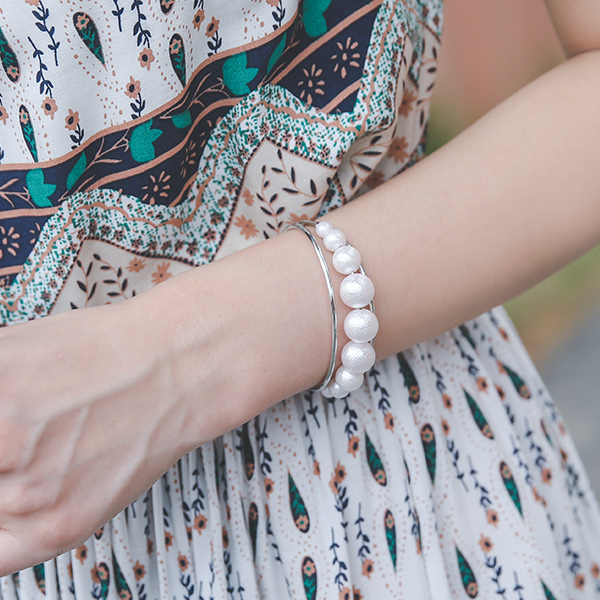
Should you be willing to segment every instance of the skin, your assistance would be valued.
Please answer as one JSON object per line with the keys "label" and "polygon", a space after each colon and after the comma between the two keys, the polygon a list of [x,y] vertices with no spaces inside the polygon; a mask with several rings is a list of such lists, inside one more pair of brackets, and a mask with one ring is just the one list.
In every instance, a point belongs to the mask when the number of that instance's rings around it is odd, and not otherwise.
{"label": "skin", "polygon": [[[311,245],[300,232],[291,231],[206,266],[193,269],[123,303],[69,312],[0,330],[0,575],[6,575],[74,548],[145,491],[183,454],[238,426],[275,403],[322,380],[328,363],[330,315],[324,279]],[[600,166],[596,147],[600,121],[596,98],[600,97],[600,2],[596,0],[547,0],[569,59],[514,95],[430,157],[384,185],[331,214],[330,219],[362,253],[364,267],[376,286],[376,308],[381,326],[375,345],[379,360],[473,318],[525,290],[600,242]]]}

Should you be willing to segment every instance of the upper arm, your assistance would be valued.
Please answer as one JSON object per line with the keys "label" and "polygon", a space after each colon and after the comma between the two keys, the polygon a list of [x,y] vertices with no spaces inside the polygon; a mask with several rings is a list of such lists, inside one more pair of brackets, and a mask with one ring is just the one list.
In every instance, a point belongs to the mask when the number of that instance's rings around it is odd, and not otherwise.
{"label": "upper arm", "polygon": [[590,50],[600,49],[600,0],[545,0],[546,4],[563,47],[569,57]]}

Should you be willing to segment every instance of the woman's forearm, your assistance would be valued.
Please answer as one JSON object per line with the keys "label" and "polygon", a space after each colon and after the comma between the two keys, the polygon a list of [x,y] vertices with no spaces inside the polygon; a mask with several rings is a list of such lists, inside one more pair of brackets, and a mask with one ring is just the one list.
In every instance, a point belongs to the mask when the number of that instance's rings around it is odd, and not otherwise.
{"label": "woman's forearm", "polygon": [[[376,286],[375,304],[381,327],[375,342],[378,358],[383,358],[451,328],[519,294],[600,242],[600,156],[596,150],[600,121],[597,99],[600,95],[600,52],[591,52],[569,60],[518,92],[437,152],[396,178],[329,215],[328,220],[342,229],[362,254],[364,267]],[[237,383],[234,407],[221,406],[225,414],[235,414],[237,419],[248,419],[274,402],[317,383],[325,374],[330,348],[328,299],[322,272],[309,242],[300,232],[290,232],[178,277],[160,286],[163,294],[185,298],[192,312],[181,316],[181,324],[193,322],[195,309],[210,306],[208,327],[218,329],[220,342],[215,345],[215,362],[224,361]],[[189,343],[187,356],[193,356],[194,330],[185,325]],[[345,343],[340,326],[340,342]]]}

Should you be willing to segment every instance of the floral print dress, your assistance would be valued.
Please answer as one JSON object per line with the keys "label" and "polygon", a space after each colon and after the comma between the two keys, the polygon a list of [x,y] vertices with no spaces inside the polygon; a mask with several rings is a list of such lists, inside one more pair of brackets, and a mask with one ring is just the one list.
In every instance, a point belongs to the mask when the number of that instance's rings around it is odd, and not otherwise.
{"label": "floral print dress", "polygon": [[[16,0],[3,3],[0,15],[0,325],[4,326],[68,310],[125,300],[177,274],[278,234],[290,221],[324,215],[414,164],[422,155],[443,19],[441,0],[96,0]],[[361,388],[344,399],[327,400],[309,391],[284,400],[245,424],[186,455],[147,492],[75,550],[0,580],[0,599],[279,600],[437,599],[578,600],[600,597],[600,515],[594,494],[564,423],[502,305],[470,321],[374,365]]]}

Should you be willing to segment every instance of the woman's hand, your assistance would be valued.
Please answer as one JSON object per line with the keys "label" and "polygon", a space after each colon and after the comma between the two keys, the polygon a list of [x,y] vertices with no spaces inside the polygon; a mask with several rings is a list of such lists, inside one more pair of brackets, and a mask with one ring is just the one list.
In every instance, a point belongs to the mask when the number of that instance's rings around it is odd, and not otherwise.
{"label": "woman's hand", "polygon": [[[219,395],[208,356],[203,362],[204,369],[177,364],[178,354],[190,340],[167,314],[177,315],[178,306],[168,303],[165,293],[157,289],[122,304],[79,310],[0,330],[0,575],[5,575],[55,556],[78,545],[151,486],[184,453],[209,437],[208,431],[220,432],[218,412],[211,412],[210,400]],[[203,431],[190,428],[190,398],[202,413]],[[200,333],[192,342],[199,348],[204,340]],[[179,377],[180,367],[187,369],[185,378]],[[206,398],[204,407],[198,398]]]}

